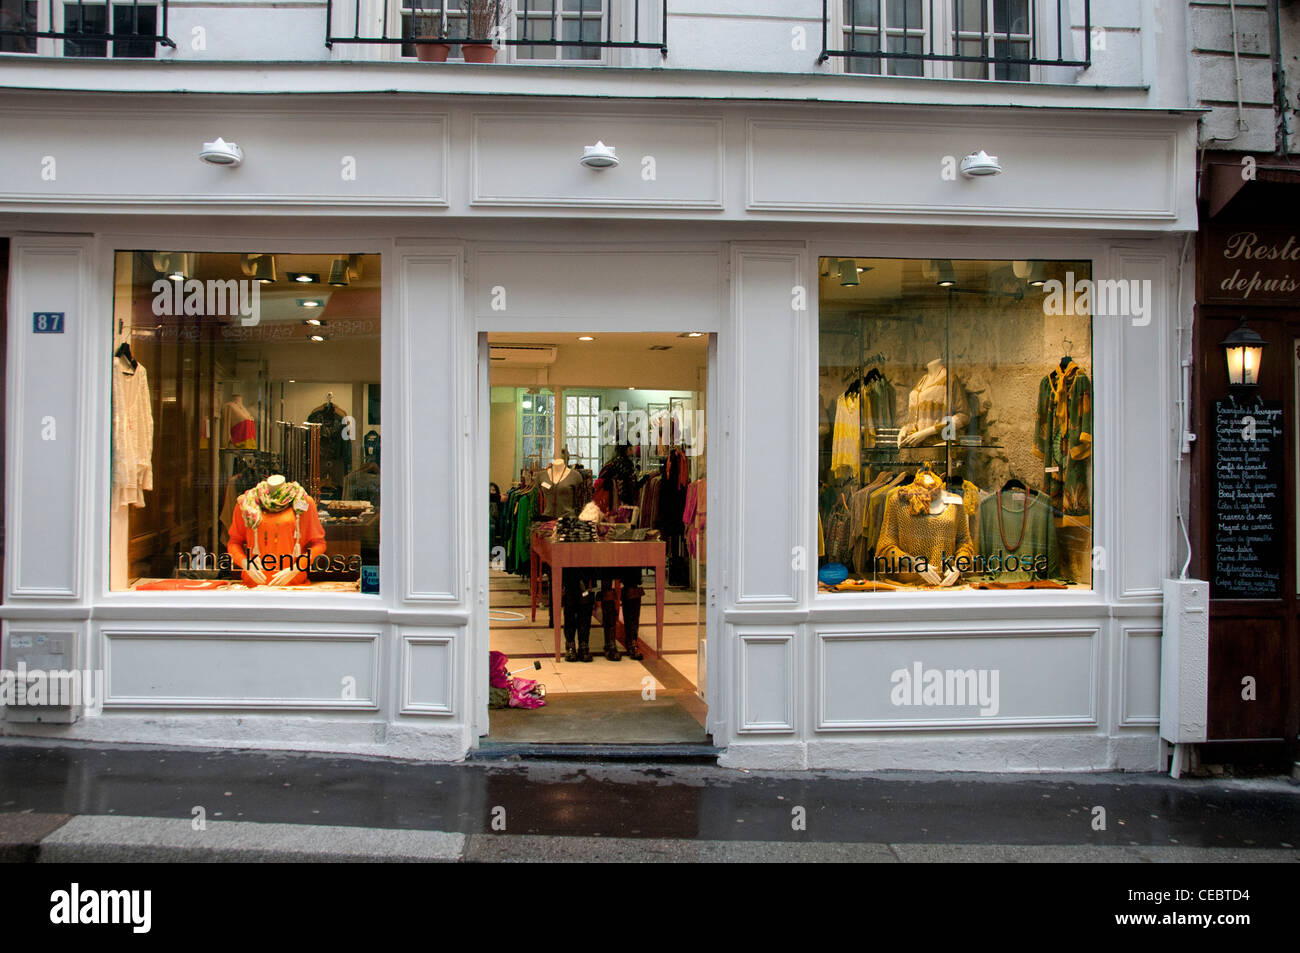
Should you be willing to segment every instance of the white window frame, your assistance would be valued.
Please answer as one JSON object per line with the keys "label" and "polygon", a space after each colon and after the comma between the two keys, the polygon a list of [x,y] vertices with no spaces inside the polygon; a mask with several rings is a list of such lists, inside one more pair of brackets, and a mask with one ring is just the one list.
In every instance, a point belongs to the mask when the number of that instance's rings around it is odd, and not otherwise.
{"label": "white window frame", "polygon": [[[564,389],[563,394],[563,417],[561,446],[569,451],[571,466],[583,465],[594,473],[598,473],[603,463],[603,448],[601,438],[600,416],[602,397],[598,392]],[[594,402],[595,410],[588,404],[588,412],[569,413],[569,400],[587,399]],[[588,435],[579,435],[577,422],[581,419],[588,419]],[[594,453],[587,452],[594,447]]]}
{"label": "white window frame", "polygon": [[[927,51],[934,36],[933,50],[938,55],[956,55],[958,47],[956,4],[954,0],[922,0],[922,31],[912,30],[909,22],[908,35],[922,35],[922,49]],[[1055,35],[1055,12],[1049,0],[1027,0],[1030,30],[1037,30],[1039,40]],[[828,27],[828,42],[844,50],[848,49],[849,26],[845,14],[845,0],[835,0],[833,7],[833,21]],[[917,78],[889,71],[890,60],[881,59],[881,73],[856,72],[849,69],[851,59],[871,59],[873,54],[865,52],[851,56],[835,57],[837,71],[852,75],[897,78]],[[968,64],[943,60],[924,60],[921,75],[927,78],[960,79],[959,70]],[[1028,80],[998,80],[991,78],[996,72],[996,64],[988,64],[984,77],[969,77],[973,80],[1038,83],[1042,78],[1042,67],[1030,66]],[[981,0],[987,12],[988,31],[982,35],[989,45],[1004,34],[994,31],[994,0]],[[896,28],[887,21],[888,0],[880,0],[882,31],[886,37],[902,35],[901,23]],[[1026,39],[1032,54],[1042,57],[1044,51],[1032,32],[1012,35],[1014,40]],[[964,30],[960,39],[978,39],[981,35],[978,31]],[[1069,49],[1070,29],[1062,27],[1062,41]],[[857,33],[869,35],[879,31],[858,28]]]}

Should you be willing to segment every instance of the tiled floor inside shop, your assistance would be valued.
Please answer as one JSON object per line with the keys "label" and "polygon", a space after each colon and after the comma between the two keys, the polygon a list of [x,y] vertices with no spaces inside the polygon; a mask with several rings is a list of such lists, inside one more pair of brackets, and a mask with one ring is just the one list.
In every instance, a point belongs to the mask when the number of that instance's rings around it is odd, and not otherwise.
{"label": "tiled floor inside shop", "polygon": [[[588,743],[654,743],[706,741],[703,729],[706,707],[697,692],[697,611],[695,590],[669,588],[665,592],[663,659],[654,660],[655,612],[653,574],[646,573],[639,635],[645,659],[611,662],[603,656],[604,638],[599,609],[594,613],[590,635],[591,663],[554,661],[554,636],[544,601],[539,603],[536,622],[531,621],[529,580],[495,570],[491,574],[491,649],[505,653],[512,671],[540,661],[540,671],[530,669],[517,675],[542,681],[547,691],[547,706],[533,710],[511,709],[490,711],[488,741]],[[654,698],[643,697],[647,677],[653,681]]]}

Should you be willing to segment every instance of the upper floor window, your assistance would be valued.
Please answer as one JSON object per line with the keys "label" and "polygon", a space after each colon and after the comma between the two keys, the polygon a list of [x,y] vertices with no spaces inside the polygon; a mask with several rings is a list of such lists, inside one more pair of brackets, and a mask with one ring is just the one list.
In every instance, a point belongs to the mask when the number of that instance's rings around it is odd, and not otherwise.
{"label": "upper floor window", "polygon": [[475,62],[619,65],[627,59],[611,51],[656,50],[666,56],[667,0],[334,0],[327,26],[326,45],[372,46],[370,56],[458,62],[465,59],[463,50],[468,43],[493,43],[493,52],[471,57]]}
{"label": "upper floor window", "polygon": [[[1076,59],[1073,52],[1074,28],[1090,28],[1090,0],[1084,0],[1080,9],[1064,0],[842,0],[836,5],[828,5],[825,26],[826,47],[820,59],[842,58],[844,72],[880,75],[1023,81],[1034,79],[1034,66],[1087,67],[1088,59]],[[837,35],[842,43],[842,49],[829,48]]]}
{"label": "upper floor window", "polygon": [[97,58],[155,58],[157,44],[172,45],[171,41],[160,33],[160,27],[166,24],[166,0],[155,3],[98,3],[79,0],[50,0],[42,4],[32,0],[0,0],[0,53],[25,53]]}

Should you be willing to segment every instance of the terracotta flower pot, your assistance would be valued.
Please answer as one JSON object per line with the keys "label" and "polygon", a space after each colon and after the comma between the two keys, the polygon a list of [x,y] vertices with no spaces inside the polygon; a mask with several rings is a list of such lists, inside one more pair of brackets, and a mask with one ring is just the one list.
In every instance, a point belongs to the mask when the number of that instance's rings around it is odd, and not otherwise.
{"label": "terracotta flower pot", "polygon": [[462,45],[463,58],[466,62],[481,63],[491,63],[495,61],[497,51],[491,43],[467,43]]}
{"label": "terracotta flower pot", "polygon": [[447,62],[451,49],[450,43],[436,43],[418,42],[415,44],[417,59],[422,62]]}

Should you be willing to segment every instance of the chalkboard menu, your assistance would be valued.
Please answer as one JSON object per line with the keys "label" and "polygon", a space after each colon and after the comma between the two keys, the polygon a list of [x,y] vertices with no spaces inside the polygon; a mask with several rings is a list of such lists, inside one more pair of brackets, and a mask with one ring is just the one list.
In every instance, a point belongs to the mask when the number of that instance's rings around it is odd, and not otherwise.
{"label": "chalkboard menu", "polygon": [[1282,492],[1284,440],[1281,403],[1260,401],[1250,402],[1219,401],[1215,403],[1214,466],[1213,563],[1211,573],[1211,593],[1214,598],[1241,599],[1281,597],[1285,528]]}

